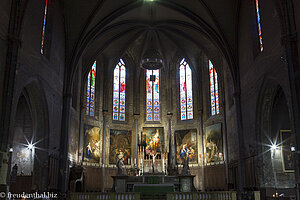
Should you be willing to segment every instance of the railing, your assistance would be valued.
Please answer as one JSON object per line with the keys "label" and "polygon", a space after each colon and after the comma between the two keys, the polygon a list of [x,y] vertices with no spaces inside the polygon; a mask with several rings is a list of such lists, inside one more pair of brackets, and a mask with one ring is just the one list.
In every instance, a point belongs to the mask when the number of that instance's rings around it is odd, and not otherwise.
{"label": "railing", "polygon": [[70,193],[69,199],[72,200],[140,200],[140,194],[138,193]]}
{"label": "railing", "polygon": [[235,192],[229,192],[226,191],[222,192],[196,192],[184,193],[180,192],[176,193],[167,193],[167,200],[236,200],[237,198],[237,193]]}
{"label": "railing", "polygon": [[[221,191],[217,192],[186,192],[188,193],[178,192],[168,193],[166,194],[167,200],[237,200],[237,192],[233,191]],[[69,198],[71,200],[140,200],[140,193],[70,193]],[[260,200],[260,192],[258,191],[253,191],[253,196],[255,200]],[[253,198],[248,198],[251,199]]]}
{"label": "railing", "polygon": [[[233,191],[218,191],[216,192],[197,192],[183,193],[181,192],[167,193],[167,200],[237,200],[237,192]],[[260,192],[258,191],[253,191],[251,196],[254,198],[245,198],[248,199],[260,200]]]}

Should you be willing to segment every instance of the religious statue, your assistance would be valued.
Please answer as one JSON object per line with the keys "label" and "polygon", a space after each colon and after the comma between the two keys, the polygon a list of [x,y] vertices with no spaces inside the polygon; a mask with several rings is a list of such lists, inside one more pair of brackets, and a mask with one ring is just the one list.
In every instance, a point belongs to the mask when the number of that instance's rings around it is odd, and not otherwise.
{"label": "religious statue", "polygon": [[86,148],[86,158],[90,160],[92,157],[92,151],[93,153],[92,148],[90,142],[89,142]]}
{"label": "religious statue", "polygon": [[16,180],[18,168],[17,164],[16,163],[13,167],[11,174],[11,180],[9,181],[13,182],[16,182]]}
{"label": "religious statue", "polygon": [[116,164],[118,169],[117,174],[117,175],[121,176],[120,175],[126,176],[127,175],[124,163],[124,157],[120,157],[122,158],[117,158],[117,162]]}
{"label": "religious statue", "polygon": [[186,144],[184,144],[180,151],[180,157],[182,161],[183,168],[181,174],[185,175],[189,175],[190,174],[189,167],[189,150],[187,148]]}

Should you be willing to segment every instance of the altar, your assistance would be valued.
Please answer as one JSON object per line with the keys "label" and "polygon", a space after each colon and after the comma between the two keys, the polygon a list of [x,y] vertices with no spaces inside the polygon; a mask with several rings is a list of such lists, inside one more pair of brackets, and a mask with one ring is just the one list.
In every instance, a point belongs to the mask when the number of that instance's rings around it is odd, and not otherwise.
{"label": "altar", "polygon": [[116,176],[113,176],[114,182],[113,191],[118,193],[131,192],[139,192],[143,195],[164,195],[168,192],[190,192],[195,190],[193,182],[194,176],[190,174],[188,164],[189,160],[187,154],[181,155],[184,165],[180,175],[174,167],[175,173],[168,173],[167,167],[170,163],[168,157],[170,156],[164,147],[163,137],[164,139],[163,128],[144,128],[140,138],[140,143],[138,144],[137,157],[134,163],[136,170],[134,174],[127,175],[124,165],[124,159],[121,155],[117,162],[118,172]]}
{"label": "altar", "polygon": [[166,174],[167,172],[166,168],[168,160],[167,157],[167,153],[164,153],[158,152],[155,154],[146,153],[144,148],[140,148],[138,152],[138,163],[139,175],[148,174]]}
{"label": "altar", "polygon": [[141,133],[140,139],[140,143],[138,146],[138,160],[137,165],[140,170],[139,175],[150,173],[155,173],[166,174],[167,157],[167,153],[164,152],[164,133],[163,128],[144,128],[142,132]]}
{"label": "altar", "polygon": [[[114,186],[113,191],[116,192],[140,192],[142,191],[147,193],[147,191],[150,192],[150,191],[155,192],[155,191],[159,193],[162,192],[168,192],[166,191],[173,192],[179,192],[180,190],[180,179],[176,176],[167,176],[163,175],[147,174],[149,175],[137,176],[113,176],[114,180]],[[120,187],[120,182],[122,182],[124,187]]]}

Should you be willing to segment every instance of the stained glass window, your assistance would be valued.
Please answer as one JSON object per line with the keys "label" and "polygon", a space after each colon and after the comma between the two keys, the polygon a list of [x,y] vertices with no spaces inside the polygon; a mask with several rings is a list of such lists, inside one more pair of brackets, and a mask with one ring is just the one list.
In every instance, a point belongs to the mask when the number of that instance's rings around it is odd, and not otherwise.
{"label": "stained glass window", "polygon": [[263,51],[263,46],[262,35],[261,24],[261,20],[259,6],[259,0],[255,0],[256,4],[256,13],[257,19],[258,31],[259,43],[260,47],[260,51]]}
{"label": "stained glass window", "polygon": [[114,70],[113,97],[113,120],[125,121],[125,106],[126,86],[126,70],[124,61],[121,58],[119,62],[116,66]]}
{"label": "stained glass window", "polygon": [[211,61],[209,59],[209,68],[210,84],[210,88],[211,106],[211,113],[212,115],[219,114],[219,97],[218,80],[218,76],[216,71]]}
{"label": "stained glass window", "polygon": [[193,119],[193,104],[192,85],[192,73],[191,69],[185,59],[184,57],[180,63],[179,74],[180,72],[180,92],[181,120]]}
{"label": "stained glass window", "polygon": [[94,117],[95,113],[95,95],[96,77],[96,61],[95,61],[92,67],[92,68],[89,72],[87,82],[87,95],[86,93],[87,98],[86,111],[86,115],[89,116]]}
{"label": "stained glass window", "polygon": [[47,18],[48,4],[48,0],[46,0],[45,5],[44,11],[43,24],[42,32],[41,47],[41,54],[44,54],[45,38],[45,34],[46,24]]}
{"label": "stained glass window", "polygon": [[160,119],[160,109],[159,90],[159,86],[160,76],[159,78],[160,73],[159,70],[146,70],[146,121],[159,121]]}

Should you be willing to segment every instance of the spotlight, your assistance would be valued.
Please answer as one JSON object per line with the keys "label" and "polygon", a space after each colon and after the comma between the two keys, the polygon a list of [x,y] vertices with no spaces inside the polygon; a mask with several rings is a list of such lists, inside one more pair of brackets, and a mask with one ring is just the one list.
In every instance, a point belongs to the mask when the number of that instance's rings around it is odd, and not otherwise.
{"label": "spotlight", "polygon": [[27,147],[29,150],[33,150],[34,147],[33,144],[28,144],[28,147]]}
{"label": "spotlight", "polygon": [[10,154],[11,153],[13,152],[13,148],[11,147],[9,150]]}
{"label": "spotlight", "polygon": [[278,146],[276,144],[272,144],[271,149],[274,150],[278,149]]}
{"label": "spotlight", "polygon": [[291,151],[294,152],[296,151],[296,148],[293,146],[291,146]]}

